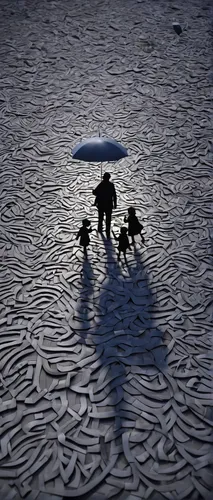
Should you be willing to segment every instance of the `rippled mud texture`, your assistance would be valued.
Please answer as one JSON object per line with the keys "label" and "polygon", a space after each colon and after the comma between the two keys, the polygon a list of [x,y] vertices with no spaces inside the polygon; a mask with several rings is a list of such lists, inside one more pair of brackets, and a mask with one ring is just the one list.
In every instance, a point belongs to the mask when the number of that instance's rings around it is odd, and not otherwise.
{"label": "rippled mud texture", "polygon": [[[211,162],[211,50],[210,1],[149,1],[21,1],[1,0],[0,33],[1,236],[0,375],[0,492],[4,500],[59,500],[63,498],[140,500],[209,499],[213,483],[212,462],[212,322],[211,309],[212,270],[210,233],[212,193]],[[97,217],[92,190],[100,179],[100,166],[72,161],[71,150],[79,140],[97,134],[99,130],[121,142],[129,149],[129,156],[116,164],[104,165],[104,171],[109,170],[118,192],[118,208],[113,215],[113,230],[118,230],[129,205],[135,205],[139,219],[143,221],[146,248],[138,241],[127,256],[128,265],[117,262],[115,240],[110,244],[96,233]],[[90,218],[93,232],[86,262],[75,237],[84,217]],[[177,20],[185,29],[179,38],[171,26]]]}

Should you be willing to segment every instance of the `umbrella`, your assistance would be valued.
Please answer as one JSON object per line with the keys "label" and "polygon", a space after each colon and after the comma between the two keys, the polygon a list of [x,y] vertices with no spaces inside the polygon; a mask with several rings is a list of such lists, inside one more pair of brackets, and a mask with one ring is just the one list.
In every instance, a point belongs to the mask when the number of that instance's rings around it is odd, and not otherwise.
{"label": "umbrella", "polygon": [[173,28],[176,33],[176,34],[180,35],[182,32],[183,31],[182,28],[179,23],[175,22],[173,24]]}
{"label": "umbrella", "polygon": [[[77,159],[90,162],[105,162],[116,161],[124,157],[128,156],[128,153],[125,147],[124,147],[112,138],[104,137],[93,137],[81,142],[75,146],[72,152],[73,159]],[[101,178],[102,176],[102,164],[101,166]]]}

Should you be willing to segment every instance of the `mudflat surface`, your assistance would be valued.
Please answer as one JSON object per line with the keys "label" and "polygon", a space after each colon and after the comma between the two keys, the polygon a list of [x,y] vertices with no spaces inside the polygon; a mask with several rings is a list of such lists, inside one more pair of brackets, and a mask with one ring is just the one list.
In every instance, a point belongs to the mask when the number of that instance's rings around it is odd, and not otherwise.
{"label": "mudflat surface", "polygon": [[[0,493],[3,500],[59,500],[63,498],[137,500],[145,499],[156,500],[210,499],[213,484],[212,461],[212,318],[211,205],[212,201],[211,150],[212,125],[211,118],[212,90],[210,1],[125,1],[12,1],[1,0],[0,33],[0,184],[1,196],[0,242],[1,248],[0,281]],[[141,245],[140,238],[127,254],[127,266],[122,259],[118,264],[115,239],[108,242],[96,232],[97,217],[92,190],[100,180],[100,166],[72,160],[71,149],[82,139],[98,134],[100,129],[102,135],[111,136],[128,148],[129,157],[102,167],[111,173],[118,195],[118,207],[113,214],[113,228],[117,235],[129,206],[133,204],[144,227],[145,246]],[[93,231],[86,261],[75,237],[84,217],[90,218]],[[175,20],[185,29],[179,38],[171,27]]]}

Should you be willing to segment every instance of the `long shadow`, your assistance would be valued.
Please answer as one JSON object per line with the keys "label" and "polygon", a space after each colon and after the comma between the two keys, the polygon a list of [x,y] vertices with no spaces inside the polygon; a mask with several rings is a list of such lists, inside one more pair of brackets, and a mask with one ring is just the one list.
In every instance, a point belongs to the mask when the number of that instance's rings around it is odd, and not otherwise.
{"label": "long shadow", "polygon": [[[89,258],[83,261],[81,277],[81,291],[78,303],[77,319],[80,323],[78,329],[79,343],[84,344],[88,349],[93,348],[91,361],[89,355],[87,365],[90,374],[89,378],[82,384],[88,395],[90,408],[87,417],[87,424],[89,428],[99,432],[99,441],[102,466],[107,472],[107,464],[116,456],[114,467],[118,463],[122,470],[127,470],[127,476],[124,480],[128,482],[129,468],[131,468],[131,452],[128,442],[128,431],[145,430],[145,435],[137,440],[142,442],[149,434],[153,428],[153,423],[157,419],[152,415],[166,402],[163,397],[156,396],[156,391],[152,394],[152,383],[160,373],[166,369],[166,359],[167,349],[163,342],[163,333],[155,325],[152,316],[155,306],[148,280],[139,251],[134,247],[133,252],[127,255],[127,266],[124,262],[118,263],[112,242],[102,236],[106,257],[105,267],[106,277],[103,286],[100,281],[99,297],[97,297],[97,277],[100,273],[97,268],[93,270]],[[99,479],[100,471],[98,467],[91,479],[92,490],[85,496],[81,487],[76,496],[83,500],[100,486]],[[115,485],[119,483],[124,486],[124,481],[115,479]],[[76,387],[79,377],[72,381]],[[101,482],[105,481],[106,473]],[[125,457],[123,464],[121,456]],[[121,498],[125,498],[124,491]],[[160,437],[163,435],[159,429]],[[131,474],[135,477],[135,472]],[[137,445],[136,441],[133,447]]]}
{"label": "long shadow", "polygon": [[80,328],[79,332],[80,336],[79,342],[83,344],[87,344],[86,340],[89,332],[93,325],[92,320],[94,316],[93,307],[93,282],[95,278],[92,268],[90,259],[84,257],[83,262],[80,280],[80,287],[81,291],[78,300],[78,304],[74,318],[80,324]]}
{"label": "long shadow", "polygon": [[[123,330],[123,341],[127,340],[127,344],[131,346],[132,353],[130,358],[128,354],[125,356],[117,356],[125,365],[130,365],[139,363],[139,366],[147,366],[147,373],[149,373],[149,367],[155,367],[163,371],[166,366],[166,347],[163,343],[162,339],[163,333],[155,327],[152,315],[155,309],[155,305],[149,285],[148,277],[144,269],[140,254],[135,246],[132,254],[128,254],[127,259],[127,265],[124,261],[120,264],[117,263],[114,253],[112,244],[103,238],[104,243],[107,256],[107,264],[108,276],[122,284],[128,297],[121,306],[119,304],[119,313],[124,315],[116,325],[116,330]],[[126,271],[126,276],[122,273]],[[109,269],[108,262],[111,265]]]}

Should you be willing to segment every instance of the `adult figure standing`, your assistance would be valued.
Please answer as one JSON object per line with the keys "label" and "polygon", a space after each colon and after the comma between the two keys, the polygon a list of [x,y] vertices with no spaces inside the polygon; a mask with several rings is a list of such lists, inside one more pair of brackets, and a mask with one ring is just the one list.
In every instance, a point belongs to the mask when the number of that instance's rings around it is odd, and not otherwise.
{"label": "adult figure standing", "polygon": [[95,204],[98,209],[98,231],[102,234],[104,213],[106,217],[105,223],[106,221],[106,235],[109,240],[110,236],[111,219],[113,207],[115,210],[117,206],[117,198],[115,189],[114,185],[110,180],[110,174],[106,171],[103,176],[103,180],[99,184],[93,191],[93,193],[96,197]]}

